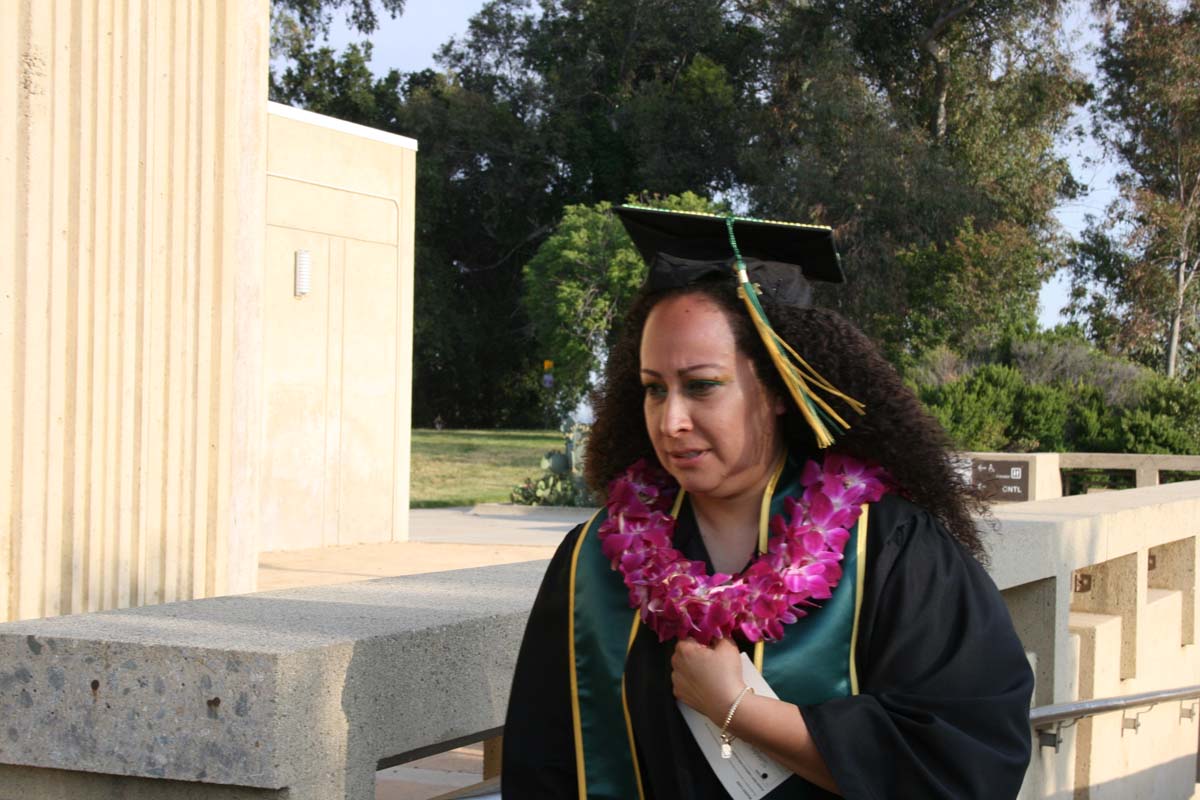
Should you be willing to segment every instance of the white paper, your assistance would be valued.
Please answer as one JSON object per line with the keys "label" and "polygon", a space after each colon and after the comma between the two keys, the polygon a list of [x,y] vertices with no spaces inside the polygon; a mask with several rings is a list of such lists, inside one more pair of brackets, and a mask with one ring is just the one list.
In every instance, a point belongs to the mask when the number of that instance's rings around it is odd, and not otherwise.
{"label": "white paper", "polygon": [[[721,758],[720,727],[714,724],[704,715],[681,702],[676,701],[684,718],[715,774],[733,800],[760,800],[793,774],[762,752],[741,739],[734,740],[732,757],[728,759]],[[741,653],[743,680],[756,694],[772,698],[777,696],[754,666],[747,654]]]}

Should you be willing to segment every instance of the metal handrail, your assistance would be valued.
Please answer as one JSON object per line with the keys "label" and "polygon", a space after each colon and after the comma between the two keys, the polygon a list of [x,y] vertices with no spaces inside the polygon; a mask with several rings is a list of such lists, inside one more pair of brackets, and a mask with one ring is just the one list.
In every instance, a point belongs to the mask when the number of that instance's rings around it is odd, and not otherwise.
{"label": "metal handrail", "polygon": [[1030,721],[1036,729],[1054,722],[1071,719],[1080,719],[1107,712],[1177,700],[1200,698],[1200,684],[1173,689],[1153,691],[1138,694],[1065,703],[1044,706],[1033,709],[1030,714]]}
{"label": "metal handrail", "polygon": [[[1057,753],[1062,740],[1059,732],[1083,719],[1100,714],[1145,706],[1147,711],[1160,703],[1200,698],[1200,684],[1172,689],[1152,691],[1137,694],[1048,705],[1033,709],[1030,714],[1031,725],[1038,734],[1039,744],[1044,747],[1053,747]],[[1123,728],[1137,730],[1140,724],[1137,718],[1140,714],[1131,719],[1126,719]],[[1191,719],[1194,715],[1193,709],[1181,709],[1181,717]]]}

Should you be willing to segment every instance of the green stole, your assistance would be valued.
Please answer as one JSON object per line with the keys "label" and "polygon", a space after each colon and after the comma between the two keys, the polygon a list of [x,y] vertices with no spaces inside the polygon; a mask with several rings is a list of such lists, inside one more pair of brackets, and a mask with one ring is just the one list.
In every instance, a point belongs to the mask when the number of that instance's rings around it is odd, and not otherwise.
{"label": "green stole", "polygon": [[[602,508],[588,523],[576,543],[570,574],[569,645],[570,678],[578,784],[580,800],[629,800],[643,797],[640,772],[634,755],[633,734],[624,688],[625,659],[641,626],[637,611],[630,608],[627,587],[602,552],[597,533],[607,514]],[[785,629],[784,640],[755,647],[754,661],[780,699],[803,706],[858,693],[854,659],[859,609],[861,605],[867,518],[866,504],[844,549],[843,575],[831,598]],[[784,499],[803,493],[799,480],[802,466],[789,459],[778,468],[768,487],[772,498],[759,524],[765,541],[767,520],[784,512]],[[795,775],[769,794],[765,800],[788,800],[811,797],[812,784]]]}

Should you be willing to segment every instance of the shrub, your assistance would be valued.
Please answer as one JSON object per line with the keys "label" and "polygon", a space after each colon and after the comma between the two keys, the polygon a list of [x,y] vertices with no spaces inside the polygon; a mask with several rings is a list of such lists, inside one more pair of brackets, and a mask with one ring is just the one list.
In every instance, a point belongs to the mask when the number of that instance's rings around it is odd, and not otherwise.
{"label": "shrub", "polygon": [[1044,334],[1029,340],[1012,343],[1009,348],[1011,365],[1021,373],[1027,382],[1034,384],[1076,385],[1083,384],[1094,385],[1102,391],[1107,402],[1112,405],[1127,406],[1135,401],[1135,386],[1153,374],[1146,368],[1129,361],[1108,355],[1083,341],[1072,340],[1063,336]]}
{"label": "shrub", "polygon": [[577,424],[569,429],[565,435],[568,449],[547,452],[541,460],[542,475],[539,479],[528,478],[513,489],[510,495],[511,500],[515,505],[592,507],[598,504],[582,478],[582,457],[589,427]]}
{"label": "shrub", "polygon": [[1060,387],[1035,384],[1024,384],[1016,395],[1012,420],[1008,433],[1009,441],[1005,448],[1022,452],[1041,451],[1061,451],[1067,446],[1067,422],[1070,415],[1071,401],[1070,395]]}
{"label": "shrub", "polygon": [[557,473],[548,471],[536,480],[529,478],[512,490],[511,499],[514,504],[534,506],[561,506],[590,507],[596,504],[585,484],[580,478],[570,473]]}
{"label": "shrub", "polygon": [[990,364],[979,368],[965,378],[937,387],[927,387],[922,393],[922,399],[959,447],[966,450],[1002,450],[1009,442],[1008,427],[1013,417],[1017,396],[1025,385],[1017,370],[998,364]]}
{"label": "shrub", "polygon": [[1070,388],[1071,399],[1065,433],[1063,450],[1079,452],[1120,452],[1116,436],[1120,409],[1108,403],[1102,389],[1088,384],[1080,384]]}
{"label": "shrub", "polygon": [[1137,405],[1122,415],[1119,424],[1119,447],[1125,452],[1183,454],[1200,454],[1200,383],[1183,381],[1156,375],[1139,383],[1137,387]]}
{"label": "shrub", "polygon": [[948,347],[940,345],[923,352],[904,370],[904,376],[911,387],[939,387],[959,379],[968,374],[975,367],[962,356]]}
{"label": "shrub", "polygon": [[945,348],[934,348],[914,360],[908,376],[932,414],[941,422],[957,445],[966,450],[1055,451],[1200,454],[1200,383],[1168,379],[1129,362],[1102,353],[1072,338],[1069,331],[1053,331],[1022,342],[1009,342],[992,355],[1008,363],[991,363],[969,370],[968,363]]}

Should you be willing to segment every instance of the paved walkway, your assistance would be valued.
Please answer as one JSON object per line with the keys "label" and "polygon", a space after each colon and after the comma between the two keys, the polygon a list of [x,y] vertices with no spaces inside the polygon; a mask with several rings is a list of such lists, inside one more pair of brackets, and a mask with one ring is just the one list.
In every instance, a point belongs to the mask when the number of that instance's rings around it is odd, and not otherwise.
{"label": "paved walkway", "polygon": [[[417,574],[550,558],[559,542],[571,528],[590,517],[592,510],[481,505],[474,508],[422,509],[410,511],[410,542],[336,546],[304,550],[260,553],[258,576],[259,591],[340,583],[384,577]],[[376,800],[426,800],[482,781],[483,749],[481,743],[385,770],[377,774]]]}
{"label": "paved walkway", "polygon": [[590,518],[595,510],[552,507],[525,507],[497,504],[480,504],[473,508],[419,509],[410,511],[410,532],[412,541],[428,542],[557,546],[570,529]]}
{"label": "paved walkway", "polygon": [[376,782],[376,800],[429,800],[443,794],[482,782],[483,744],[478,744],[458,749],[378,772]]}
{"label": "paved walkway", "polygon": [[528,508],[523,513],[501,505],[484,505],[473,508],[421,509],[410,511],[410,542],[336,546],[294,551],[273,551],[260,554],[257,588],[261,591],[441,571],[549,558],[560,541],[571,528],[590,517],[591,511],[584,509]]}

